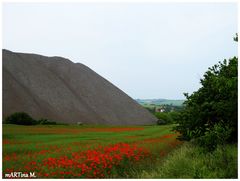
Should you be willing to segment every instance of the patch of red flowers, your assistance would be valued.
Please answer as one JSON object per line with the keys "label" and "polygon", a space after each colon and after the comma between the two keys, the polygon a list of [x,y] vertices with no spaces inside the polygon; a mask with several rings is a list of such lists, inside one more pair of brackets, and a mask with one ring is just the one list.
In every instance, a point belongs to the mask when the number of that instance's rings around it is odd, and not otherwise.
{"label": "patch of red flowers", "polygon": [[149,153],[146,149],[137,147],[136,145],[132,145],[124,143],[120,143],[104,147],[100,146],[98,148],[90,150],[79,152],[74,152],[69,156],[64,156],[57,158],[48,158],[43,160],[42,165],[47,168],[48,172],[58,167],[59,172],[54,174],[61,175],[64,177],[72,177],[95,178],[103,178],[107,176],[105,175],[110,175],[114,167],[118,167],[122,165],[127,162],[137,162],[145,157],[149,155]]}
{"label": "patch of red flowers", "polygon": [[130,163],[135,163],[149,156],[149,152],[144,148],[139,147],[135,144],[117,143],[119,144],[109,145],[104,147],[99,145],[96,149],[92,149],[84,151],[74,152],[58,157],[49,157],[44,159],[40,162],[30,161],[23,166],[24,170],[29,172],[34,170],[37,174],[37,178],[107,178],[111,176],[114,172],[119,171],[123,172],[126,171],[126,166]]}

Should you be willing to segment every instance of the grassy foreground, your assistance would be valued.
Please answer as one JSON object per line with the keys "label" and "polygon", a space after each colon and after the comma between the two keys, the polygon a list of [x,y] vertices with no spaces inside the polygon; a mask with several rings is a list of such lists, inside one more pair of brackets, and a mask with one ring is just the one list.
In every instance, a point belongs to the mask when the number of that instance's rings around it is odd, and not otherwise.
{"label": "grassy foreground", "polygon": [[[29,126],[3,125],[3,178],[21,178],[28,177],[41,178],[237,178],[237,145],[227,145],[225,149],[219,147],[212,153],[206,153],[201,148],[196,146],[191,143],[183,143],[175,139],[178,134],[172,131],[172,125],[158,126],[130,126],[126,127],[96,126],[71,126],[61,125]],[[15,171],[21,174],[14,175]]]}
{"label": "grassy foreground", "polygon": [[237,145],[226,145],[226,147],[220,146],[212,153],[206,153],[199,147],[190,143],[184,143],[181,147],[177,148],[166,157],[162,160],[155,164],[151,171],[143,171],[139,174],[139,178],[203,178],[207,179],[212,178],[238,178],[238,165],[237,161],[238,161]]}
{"label": "grassy foreground", "polygon": [[[171,131],[172,125],[160,126],[127,126],[129,127],[93,126],[47,125],[30,126],[8,125],[3,125],[3,178],[29,177],[44,178],[138,178],[141,168],[147,168],[155,163],[156,158],[162,158],[182,142],[176,140],[177,133]],[[17,171],[20,174],[12,174]]]}

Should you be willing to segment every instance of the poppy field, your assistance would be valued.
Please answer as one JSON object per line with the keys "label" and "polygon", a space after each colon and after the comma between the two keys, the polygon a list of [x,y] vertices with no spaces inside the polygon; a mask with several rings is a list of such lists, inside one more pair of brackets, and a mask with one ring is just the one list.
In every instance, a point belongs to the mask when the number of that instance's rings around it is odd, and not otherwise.
{"label": "poppy field", "polygon": [[125,127],[99,126],[84,126],[62,125],[45,125],[31,126],[7,125],[3,125],[3,138],[2,143],[3,151],[2,160],[3,178],[27,178],[31,177],[36,178],[133,178],[137,175],[133,173],[138,169],[145,169],[157,159],[163,158],[178,145],[182,143],[176,139],[177,133],[172,131],[172,125],[158,126],[129,126]]}

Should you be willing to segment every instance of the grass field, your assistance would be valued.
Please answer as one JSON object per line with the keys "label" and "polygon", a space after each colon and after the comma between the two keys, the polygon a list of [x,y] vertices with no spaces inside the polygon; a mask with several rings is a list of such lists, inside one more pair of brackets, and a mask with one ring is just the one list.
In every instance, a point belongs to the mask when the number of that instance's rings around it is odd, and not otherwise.
{"label": "grass field", "polygon": [[172,132],[172,125],[160,126],[130,126],[126,127],[96,126],[72,126],[68,125],[40,126],[31,126],[3,125],[3,178],[16,177],[11,173],[16,172],[21,172],[19,177],[35,176],[38,178],[137,178],[136,172],[139,168],[146,169],[157,159],[164,158],[166,154],[182,143],[176,139],[178,133]]}
{"label": "grass field", "polygon": [[225,178],[238,179],[238,149],[236,144],[219,145],[215,151],[211,152],[206,152],[200,147],[190,142],[186,142],[179,147],[175,149],[170,153],[162,160],[157,161],[154,165],[151,170],[143,171],[139,173],[139,178],[147,178],[178,179],[221,179]]}

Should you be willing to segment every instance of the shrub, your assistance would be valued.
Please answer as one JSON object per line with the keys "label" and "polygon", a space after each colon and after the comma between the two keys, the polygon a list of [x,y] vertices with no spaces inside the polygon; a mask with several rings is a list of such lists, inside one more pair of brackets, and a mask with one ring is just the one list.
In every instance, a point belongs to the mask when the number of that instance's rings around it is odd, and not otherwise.
{"label": "shrub", "polygon": [[169,117],[171,117],[171,118],[172,123],[177,123],[178,120],[181,119],[180,115],[181,117],[181,112],[179,111],[173,111],[168,113]]}
{"label": "shrub", "polygon": [[231,135],[232,129],[228,126],[223,124],[225,123],[221,122],[220,123],[216,123],[212,129],[207,129],[207,132],[206,130],[205,135],[197,139],[197,143],[201,146],[208,151],[214,151],[217,147],[219,145],[223,146],[224,149],[224,147]]}
{"label": "shrub", "polygon": [[167,122],[165,120],[159,119],[158,118],[157,125],[165,125]]}
{"label": "shrub", "polygon": [[160,123],[164,121],[165,123],[163,124],[171,124],[173,122],[171,117],[169,113],[163,112],[156,112],[155,115],[160,121],[161,119]]}
{"label": "shrub", "polygon": [[18,112],[14,113],[10,115],[7,118],[6,116],[5,122],[6,124],[10,124],[25,125],[36,125],[37,123],[37,121],[35,120],[30,116],[26,113],[24,112]]}
{"label": "shrub", "polygon": [[55,125],[58,124],[54,121],[51,121],[47,119],[40,119],[39,121],[38,119],[38,124],[45,125]]}

